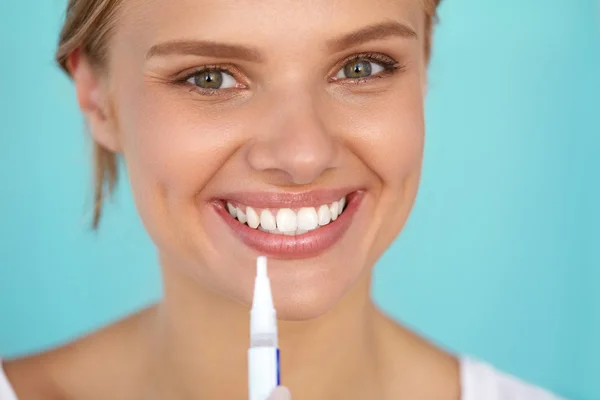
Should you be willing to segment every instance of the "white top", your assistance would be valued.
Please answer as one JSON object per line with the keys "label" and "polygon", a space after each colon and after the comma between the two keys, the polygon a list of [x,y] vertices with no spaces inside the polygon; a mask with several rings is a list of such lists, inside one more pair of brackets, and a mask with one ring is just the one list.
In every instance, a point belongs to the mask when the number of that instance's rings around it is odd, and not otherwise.
{"label": "white top", "polygon": [[562,400],[562,399],[544,390],[525,383],[518,379],[496,370],[490,365],[468,358],[461,358],[461,378],[462,400]]}
{"label": "white top", "polygon": [[[515,378],[498,371],[489,365],[467,358],[460,359],[461,367],[461,376],[462,400],[561,400],[561,399],[544,390],[529,385]],[[0,400],[18,400],[8,381],[1,367],[1,359],[0,361]]]}

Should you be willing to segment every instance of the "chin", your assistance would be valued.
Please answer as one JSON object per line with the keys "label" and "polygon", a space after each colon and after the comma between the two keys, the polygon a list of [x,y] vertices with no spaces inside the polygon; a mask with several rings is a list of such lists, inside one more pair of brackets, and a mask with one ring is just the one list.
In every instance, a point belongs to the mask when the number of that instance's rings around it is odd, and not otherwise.
{"label": "chin", "polygon": [[350,295],[362,275],[365,265],[338,264],[329,263],[321,265],[313,264],[304,267],[304,273],[288,274],[288,276],[284,273],[275,275],[270,278],[272,283],[274,302],[277,311],[278,319],[289,321],[304,321],[318,318],[335,309],[337,305]]}

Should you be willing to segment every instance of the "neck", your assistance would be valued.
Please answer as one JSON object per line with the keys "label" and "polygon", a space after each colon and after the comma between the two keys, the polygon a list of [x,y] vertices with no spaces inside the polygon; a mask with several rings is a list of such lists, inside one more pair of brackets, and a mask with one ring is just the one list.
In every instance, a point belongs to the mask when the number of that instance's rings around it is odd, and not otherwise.
{"label": "neck", "polygon": [[[157,320],[155,384],[159,385],[157,398],[203,399],[208,398],[237,399],[247,398],[247,353],[249,342],[249,307],[220,295],[201,285],[175,266],[163,265],[164,299],[160,306]],[[333,310],[314,320],[298,322],[279,321],[279,344],[281,353],[282,384],[291,388],[295,398],[325,399],[336,398],[367,398],[365,391],[371,394],[376,383],[374,372],[378,366],[375,335],[377,312],[370,299],[370,277],[364,277]]]}

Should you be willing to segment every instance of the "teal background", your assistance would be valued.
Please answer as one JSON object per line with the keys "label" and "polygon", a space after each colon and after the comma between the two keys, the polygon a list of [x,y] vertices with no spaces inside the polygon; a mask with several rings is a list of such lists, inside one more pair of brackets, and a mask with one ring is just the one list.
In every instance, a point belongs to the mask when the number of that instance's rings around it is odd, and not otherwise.
{"label": "teal background", "polygon": [[[444,0],[432,61],[427,106],[428,137],[422,187],[415,209],[403,234],[377,266],[374,296],[386,311],[449,349],[482,358],[509,372],[572,399],[600,399],[600,231],[599,150],[600,144],[600,5],[593,0]],[[127,185],[121,184],[114,202],[107,207],[101,231],[93,234],[88,227],[91,206],[89,147],[71,84],[53,63],[53,54],[65,4],[63,0],[25,1],[1,0],[0,11],[0,354],[11,356],[37,351],[68,341],[158,299],[161,291],[154,251],[138,220]]]}

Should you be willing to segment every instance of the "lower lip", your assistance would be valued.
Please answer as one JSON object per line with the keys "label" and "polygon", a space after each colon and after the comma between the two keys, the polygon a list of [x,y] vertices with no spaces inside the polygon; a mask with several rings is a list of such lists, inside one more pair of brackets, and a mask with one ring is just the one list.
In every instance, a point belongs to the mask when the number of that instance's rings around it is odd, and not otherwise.
{"label": "lower lip", "polygon": [[213,202],[214,209],[232,229],[235,235],[245,244],[261,254],[281,259],[298,259],[318,256],[339,241],[350,226],[353,217],[356,213],[364,196],[364,192],[360,191],[352,193],[346,197],[347,203],[343,212],[338,218],[327,225],[301,235],[293,236],[263,232],[241,223],[230,215],[226,209],[223,201]]}

